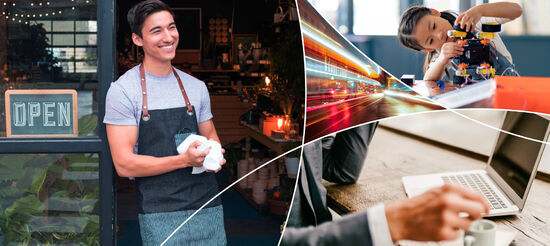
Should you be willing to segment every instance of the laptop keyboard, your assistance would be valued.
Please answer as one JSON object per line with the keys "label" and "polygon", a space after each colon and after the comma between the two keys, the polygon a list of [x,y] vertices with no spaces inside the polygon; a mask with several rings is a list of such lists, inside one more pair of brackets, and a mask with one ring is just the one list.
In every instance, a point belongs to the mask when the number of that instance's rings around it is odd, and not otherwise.
{"label": "laptop keyboard", "polygon": [[480,173],[471,173],[469,174],[462,174],[454,175],[442,176],[444,183],[459,185],[477,192],[481,193],[487,201],[492,209],[496,209],[507,208],[507,206],[499,196],[493,190],[487,183]]}

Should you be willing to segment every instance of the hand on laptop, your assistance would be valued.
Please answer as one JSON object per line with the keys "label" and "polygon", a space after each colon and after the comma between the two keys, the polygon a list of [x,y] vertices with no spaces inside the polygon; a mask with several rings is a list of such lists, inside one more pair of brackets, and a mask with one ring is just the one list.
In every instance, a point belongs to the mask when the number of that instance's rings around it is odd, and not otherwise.
{"label": "hand on laptop", "polygon": [[[473,220],[481,218],[482,214],[489,212],[489,206],[481,195],[454,185],[444,185],[444,186],[430,190],[418,196],[408,199],[399,201],[385,205],[385,211],[391,236],[394,242],[400,240],[405,239],[421,241],[431,241],[452,240],[457,238],[459,229],[467,230]],[[468,213],[468,217],[459,216],[459,213]]]}

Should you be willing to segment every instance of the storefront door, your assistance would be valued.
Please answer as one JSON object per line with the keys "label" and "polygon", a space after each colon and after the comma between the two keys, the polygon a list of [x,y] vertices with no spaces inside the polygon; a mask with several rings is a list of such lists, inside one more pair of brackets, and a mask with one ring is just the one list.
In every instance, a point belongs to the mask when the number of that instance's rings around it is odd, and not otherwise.
{"label": "storefront door", "polygon": [[115,227],[113,184],[113,166],[103,124],[105,94],[114,77],[115,1],[105,0],[54,0],[22,1],[5,1],[0,4],[0,245],[113,245]]}

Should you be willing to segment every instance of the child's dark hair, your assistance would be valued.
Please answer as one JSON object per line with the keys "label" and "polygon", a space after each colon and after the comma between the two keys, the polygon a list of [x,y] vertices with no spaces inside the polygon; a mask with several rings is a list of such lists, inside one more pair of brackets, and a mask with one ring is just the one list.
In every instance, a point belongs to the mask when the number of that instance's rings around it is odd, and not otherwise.
{"label": "child's dark hair", "polygon": [[[418,51],[422,51],[424,48],[414,39],[413,35],[414,29],[420,19],[428,15],[433,15],[431,9],[423,6],[412,6],[405,11],[402,15],[400,21],[397,37],[400,43],[404,46],[410,49]],[[428,68],[428,66],[436,52],[434,49],[434,51],[427,53],[423,67],[424,73]],[[447,12],[441,12],[441,17],[449,21],[453,25],[456,18],[451,13]],[[447,76],[448,78],[448,71],[446,71]]]}
{"label": "child's dark hair", "polygon": [[174,18],[174,14],[168,5],[163,2],[159,0],[146,0],[137,4],[130,9],[127,15],[127,20],[130,26],[132,33],[135,33],[141,37],[142,37],[142,32],[143,24],[146,18],[151,15],[155,13],[163,11],[168,11]]}

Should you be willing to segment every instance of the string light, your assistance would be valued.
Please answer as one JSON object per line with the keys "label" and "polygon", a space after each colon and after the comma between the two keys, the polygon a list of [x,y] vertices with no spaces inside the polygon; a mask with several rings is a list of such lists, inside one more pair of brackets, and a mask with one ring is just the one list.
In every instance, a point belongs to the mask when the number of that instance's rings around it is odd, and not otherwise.
{"label": "string light", "polygon": [[55,15],[57,13],[53,12],[52,11],[52,15]]}
{"label": "string light", "polygon": [[75,10],[75,7],[73,5],[72,10]]}
{"label": "string light", "polygon": [[16,6],[16,5],[15,1],[13,4],[12,2],[12,6]]}
{"label": "string light", "polygon": [[58,13],[61,14],[62,12],[63,11],[59,10]]}
{"label": "string light", "polygon": [[50,2],[47,2],[46,5],[50,5]]}
{"label": "string light", "polygon": [[34,6],[34,3],[30,3],[31,6]]}

